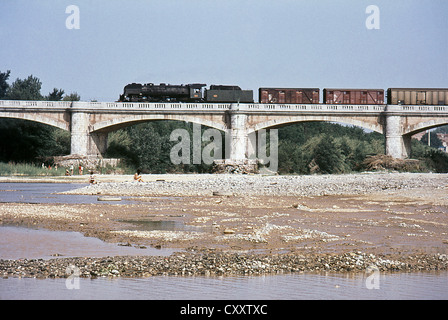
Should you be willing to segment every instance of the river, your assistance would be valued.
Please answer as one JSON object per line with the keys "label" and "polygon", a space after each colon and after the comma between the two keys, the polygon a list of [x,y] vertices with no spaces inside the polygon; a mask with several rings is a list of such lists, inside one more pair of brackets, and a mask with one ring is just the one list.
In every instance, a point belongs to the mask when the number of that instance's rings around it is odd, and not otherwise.
{"label": "river", "polygon": [[[422,272],[420,273],[392,273],[324,274],[308,273],[259,276],[205,277],[188,277],[158,276],[146,278],[104,278],[90,279],[80,278],[56,279],[4,278],[0,279],[0,300],[21,299],[96,299],[203,300],[225,299],[236,300],[289,300],[312,299],[371,299],[375,300],[394,299],[412,300],[417,299],[448,299],[448,272]],[[167,250],[163,251],[152,248],[140,249],[129,247],[121,247],[114,244],[108,244],[94,238],[87,238],[76,232],[49,231],[8,225],[0,227],[0,259],[36,258],[50,258],[56,253],[66,256],[94,256],[143,254],[148,255],[167,255],[173,251]],[[98,199],[94,196],[76,196],[76,202],[73,196],[58,195],[53,193],[80,187],[79,185],[61,184],[22,184],[9,183],[0,185],[0,202],[54,203],[94,203]]]}
{"label": "river", "polygon": [[355,299],[382,300],[387,299],[410,300],[414,299],[433,300],[448,299],[448,273],[424,272],[420,273],[379,274],[377,289],[371,286],[369,275],[363,274],[315,274],[311,273],[261,276],[203,277],[186,277],[160,276],[145,278],[107,278],[87,279],[81,278],[78,283],[71,279],[48,279],[16,278],[0,279],[0,299],[116,299],[179,300],[283,300],[298,300],[305,299],[310,300]]}

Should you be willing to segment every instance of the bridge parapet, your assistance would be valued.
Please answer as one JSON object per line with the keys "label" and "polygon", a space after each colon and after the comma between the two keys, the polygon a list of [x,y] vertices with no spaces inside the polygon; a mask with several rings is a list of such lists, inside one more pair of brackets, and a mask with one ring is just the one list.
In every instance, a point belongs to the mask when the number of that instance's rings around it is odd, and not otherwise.
{"label": "bridge parapet", "polygon": [[119,110],[128,111],[146,111],[144,110],[153,111],[163,111],[161,110],[172,111],[176,110],[179,111],[193,110],[202,111],[225,111],[230,109],[231,104],[194,103],[155,103],[133,102],[73,102],[72,109],[99,110],[114,110],[121,111]]}
{"label": "bridge parapet", "polygon": [[375,113],[388,112],[417,113],[421,112],[434,113],[448,113],[448,106],[442,105],[355,105],[333,104],[266,104],[256,103],[248,104],[226,103],[171,103],[167,102],[161,103],[133,102],[112,102],[48,101],[5,100],[0,100],[0,108],[61,108],[77,110],[83,109],[87,111],[104,110],[142,111],[146,110],[151,111],[162,111],[160,110],[172,111],[176,110],[181,111],[191,110],[204,111],[216,111],[263,112],[308,112],[349,113],[368,112]]}
{"label": "bridge parapet", "polygon": [[73,102],[69,101],[37,101],[17,100],[0,100],[0,107],[5,108],[70,108]]}
{"label": "bridge parapet", "polygon": [[374,112],[376,113],[385,111],[387,105],[349,105],[327,104],[267,104],[255,103],[253,104],[240,104],[237,109],[242,111],[267,112],[348,112]]}
{"label": "bridge parapet", "polygon": [[448,115],[448,106],[446,105],[387,105],[386,111],[389,112],[398,112],[411,114],[424,112],[425,113],[447,113]]}
{"label": "bridge parapet", "polygon": [[132,102],[74,102],[72,107],[73,109],[98,110],[103,110],[108,109],[128,111],[134,110],[137,111],[172,111],[176,110],[183,111],[204,111],[223,112],[227,111],[244,112],[296,112],[335,112],[333,113],[343,112],[347,113],[354,112],[369,112],[378,113],[386,111],[386,105],[340,105],[318,104],[262,104],[258,103],[248,104],[226,103],[219,104],[215,103],[154,103]]}

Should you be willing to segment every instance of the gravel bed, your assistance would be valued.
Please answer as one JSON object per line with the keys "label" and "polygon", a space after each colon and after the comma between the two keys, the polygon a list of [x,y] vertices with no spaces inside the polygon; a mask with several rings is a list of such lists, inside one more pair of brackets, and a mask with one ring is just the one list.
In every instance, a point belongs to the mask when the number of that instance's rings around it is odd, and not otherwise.
{"label": "gravel bed", "polygon": [[447,270],[448,258],[446,254],[425,254],[409,256],[403,261],[403,257],[376,256],[357,251],[336,255],[329,255],[278,254],[272,255],[242,254],[227,252],[215,252],[207,250],[196,252],[190,252],[176,253],[168,257],[153,256],[143,257],[124,256],[118,257],[88,258],[62,258],[47,260],[40,259],[22,260],[0,260],[0,274],[4,277],[63,278],[73,275],[87,278],[106,277],[144,277],[160,275],[189,276],[201,275],[212,276],[239,275],[255,275],[300,272],[340,272],[397,271],[414,271]]}
{"label": "gravel bed", "polygon": [[332,175],[282,176],[238,175],[186,175],[186,179],[171,181],[168,175],[166,179],[147,182],[110,182],[100,183],[75,190],[66,193],[71,194],[96,194],[130,196],[141,196],[160,195],[180,196],[229,195],[251,195],[274,196],[285,196],[289,195],[300,196],[338,195],[345,194],[363,194],[388,190],[423,188],[445,187],[448,183],[448,174],[390,173],[361,173],[359,174]]}

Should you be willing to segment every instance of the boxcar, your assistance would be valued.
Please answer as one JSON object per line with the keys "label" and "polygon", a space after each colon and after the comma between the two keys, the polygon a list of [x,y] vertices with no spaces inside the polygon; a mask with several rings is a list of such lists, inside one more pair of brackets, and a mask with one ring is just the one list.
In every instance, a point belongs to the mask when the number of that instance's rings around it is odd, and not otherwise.
{"label": "boxcar", "polygon": [[323,89],[323,103],[330,104],[384,104],[384,89]]}
{"label": "boxcar", "polygon": [[259,103],[277,103],[284,104],[282,103],[299,104],[315,104],[319,103],[319,98],[320,90],[317,88],[259,88]]}
{"label": "boxcar", "polygon": [[448,105],[448,88],[389,88],[387,91],[387,103],[393,105],[401,104],[406,105]]}

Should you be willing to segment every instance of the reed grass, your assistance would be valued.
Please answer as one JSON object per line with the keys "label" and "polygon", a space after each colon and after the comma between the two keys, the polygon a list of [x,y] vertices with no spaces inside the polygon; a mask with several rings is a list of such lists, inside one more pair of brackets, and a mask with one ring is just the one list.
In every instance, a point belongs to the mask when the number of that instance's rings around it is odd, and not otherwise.
{"label": "reed grass", "polygon": [[47,168],[43,168],[35,164],[24,163],[20,163],[8,162],[9,163],[0,162],[0,176],[60,176],[65,175],[65,168],[58,168],[57,170],[53,166],[51,169]]}

